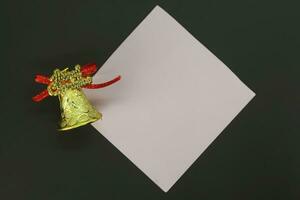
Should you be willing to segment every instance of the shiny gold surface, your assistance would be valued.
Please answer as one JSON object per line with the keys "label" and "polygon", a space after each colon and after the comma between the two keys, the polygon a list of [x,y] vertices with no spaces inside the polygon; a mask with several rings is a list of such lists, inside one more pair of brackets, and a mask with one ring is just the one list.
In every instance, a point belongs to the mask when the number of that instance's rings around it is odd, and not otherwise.
{"label": "shiny gold surface", "polygon": [[74,70],[71,71],[67,68],[63,70],[56,69],[50,79],[51,82],[48,86],[48,93],[52,96],[58,96],[60,104],[61,114],[62,120],[60,124],[61,128],[60,130],[67,130],[81,126],[98,120],[102,118],[102,114],[97,111],[89,102],[84,94],[81,89],[82,86],[92,83],[92,78],[88,76],[87,77],[83,77],[80,70],[80,66],[76,65]]}
{"label": "shiny gold surface", "polygon": [[96,121],[102,117],[102,114],[97,111],[89,102],[84,94],[81,89],[66,89],[63,93],[59,94],[59,98],[61,111],[61,115],[62,119],[61,124],[60,123],[61,129],[59,130],[68,130],[74,128]]}
{"label": "shiny gold surface", "polygon": [[50,78],[51,83],[48,86],[48,93],[52,96],[56,96],[60,94],[63,94],[66,90],[71,89],[79,89],[83,86],[92,83],[92,78],[88,76],[87,77],[83,77],[80,70],[80,65],[76,65],[74,70],[70,71],[69,71],[68,67],[63,70],[55,69],[52,76]]}

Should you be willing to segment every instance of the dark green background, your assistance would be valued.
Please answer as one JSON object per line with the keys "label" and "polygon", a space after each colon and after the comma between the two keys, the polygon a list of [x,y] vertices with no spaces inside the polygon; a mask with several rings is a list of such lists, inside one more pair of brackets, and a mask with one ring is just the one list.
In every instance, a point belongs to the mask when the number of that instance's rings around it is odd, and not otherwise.
{"label": "dark green background", "polygon": [[[0,200],[33,200],[122,199],[147,199],[156,200],[160,199],[251,200],[300,200],[300,96],[299,92],[300,74],[299,52],[300,53],[299,1],[225,0],[212,0],[186,1],[182,0],[156,1],[145,0],[133,1],[118,0],[104,1],[28,1],[1,1],[1,96],[0,173]],[[35,73],[50,74],[55,67],[93,62],[103,64],[113,52],[151,10],[157,3],[173,16],[188,30],[226,64],[244,82],[254,91],[257,95],[172,188],[167,194],[163,192],[90,125],[73,130],[70,134],[61,134],[56,129],[60,119],[57,98],[49,98],[38,105],[32,102],[30,97],[46,87],[33,82]]]}

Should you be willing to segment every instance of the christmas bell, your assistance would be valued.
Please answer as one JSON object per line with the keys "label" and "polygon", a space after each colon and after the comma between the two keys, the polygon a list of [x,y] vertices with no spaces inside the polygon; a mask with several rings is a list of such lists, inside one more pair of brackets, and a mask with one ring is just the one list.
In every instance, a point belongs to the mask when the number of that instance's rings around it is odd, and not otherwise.
{"label": "christmas bell", "polygon": [[75,66],[74,70],[69,70],[69,68],[65,68],[64,70],[55,69],[52,76],[49,78],[45,76],[41,75],[37,75],[35,79],[36,82],[48,85],[47,89],[32,98],[34,102],[39,102],[48,96],[58,96],[60,107],[62,120],[60,124],[60,130],[67,130],[82,126],[89,123],[94,122],[102,118],[102,114],[97,111],[90,103],[83,92],[81,88],[96,89],[105,87],[118,81],[122,78],[119,76],[107,82],[99,84],[92,84],[92,79],[91,75],[96,72],[96,64],[89,64],[82,67],[78,65]]}

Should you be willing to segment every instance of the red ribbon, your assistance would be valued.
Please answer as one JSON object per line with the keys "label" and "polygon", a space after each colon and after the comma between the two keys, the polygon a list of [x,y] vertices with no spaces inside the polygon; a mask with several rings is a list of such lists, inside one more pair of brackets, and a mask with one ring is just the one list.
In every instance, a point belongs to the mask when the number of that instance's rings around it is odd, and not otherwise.
{"label": "red ribbon", "polygon": [[[98,89],[106,87],[120,80],[121,78],[121,76],[117,76],[117,77],[109,81],[103,83],[97,84],[90,84],[83,86],[83,88],[92,89]],[[93,74],[97,71],[96,64],[88,64],[81,67],[81,72],[83,76],[88,76]],[[44,90],[32,98],[33,101],[38,102],[49,96],[48,89]],[[38,83],[49,85],[51,82],[49,78],[50,77],[48,77],[41,75],[36,75],[35,80]]]}
{"label": "red ribbon", "polygon": [[33,101],[38,102],[49,96],[48,90],[46,90],[48,89],[44,90],[35,96],[33,97],[32,98]]}

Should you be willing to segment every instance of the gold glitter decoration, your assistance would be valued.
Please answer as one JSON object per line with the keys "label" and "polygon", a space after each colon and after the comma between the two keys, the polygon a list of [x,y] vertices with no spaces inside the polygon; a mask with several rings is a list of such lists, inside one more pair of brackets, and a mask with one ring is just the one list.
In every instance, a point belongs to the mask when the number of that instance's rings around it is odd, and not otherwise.
{"label": "gold glitter decoration", "polygon": [[55,69],[52,76],[50,78],[51,83],[49,84],[47,88],[49,95],[54,96],[58,96],[59,100],[62,120],[60,124],[61,128],[60,130],[67,130],[81,126],[98,120],[102,118],[102,114],[100,113],[91,105],[82,91],[81,87],[92,83],[92,78],[89,76],[83,77],[80,70],[80,65],[76,65],[74,70],[71,71],[67,68],[63,70]]}

